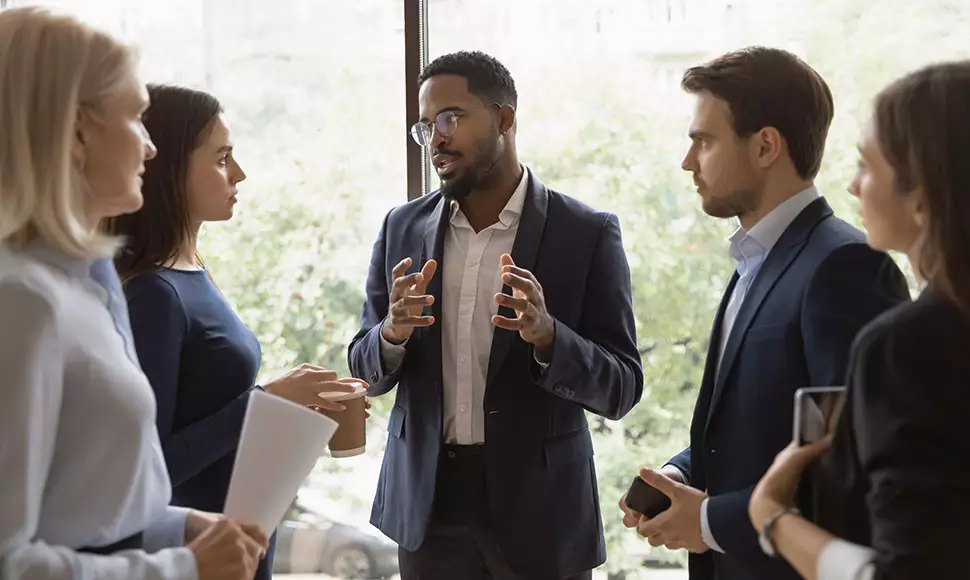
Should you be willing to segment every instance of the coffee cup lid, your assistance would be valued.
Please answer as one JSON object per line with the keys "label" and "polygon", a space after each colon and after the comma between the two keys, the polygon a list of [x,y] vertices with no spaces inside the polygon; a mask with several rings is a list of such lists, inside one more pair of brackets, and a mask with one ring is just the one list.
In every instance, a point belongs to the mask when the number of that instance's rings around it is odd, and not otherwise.
{"label": "coffee cup lid", "polygon": [[366,393],[366,389],[363,383],[356,383],[354,392],[333,391],[331,392],[324,392],[319,394],[320,398],[322,398],[334,402],[349,400],[364,396]]}

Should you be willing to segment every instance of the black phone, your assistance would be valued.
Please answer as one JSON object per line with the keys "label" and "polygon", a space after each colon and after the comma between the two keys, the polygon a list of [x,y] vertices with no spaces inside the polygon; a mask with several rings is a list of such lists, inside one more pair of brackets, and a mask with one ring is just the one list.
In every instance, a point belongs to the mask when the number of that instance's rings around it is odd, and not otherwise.
{"label": "black phone", "polygon": [[625,500],[626,505],[632,510],[649,518],[653,518],[669,508],[672,505],[670,499],[662,492],[647,483],[637,475],[634,479],[627,493]]}

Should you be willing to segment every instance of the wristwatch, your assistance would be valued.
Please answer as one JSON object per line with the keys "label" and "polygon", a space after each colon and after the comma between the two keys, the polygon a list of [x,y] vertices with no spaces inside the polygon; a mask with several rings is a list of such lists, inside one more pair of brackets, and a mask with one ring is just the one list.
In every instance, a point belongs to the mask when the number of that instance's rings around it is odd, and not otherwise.
{"label": "wristwatch", "polygon": [[766,555],[770,557],[776,557],[778,556],[776,547],[771,537],[771,532],[777,520],[786,515],[792,515],[801,516],[801,512],[796,507],[792,507],[780,511],[768,518],[758,538],[761,548]]}

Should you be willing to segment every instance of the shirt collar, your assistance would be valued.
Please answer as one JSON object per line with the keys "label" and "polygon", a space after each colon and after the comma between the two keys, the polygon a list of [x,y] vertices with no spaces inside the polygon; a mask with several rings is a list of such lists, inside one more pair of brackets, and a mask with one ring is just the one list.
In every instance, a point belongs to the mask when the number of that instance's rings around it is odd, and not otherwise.
{"label": "shirt collar", "polygon": [[[499,215],[499,223],[503,229],[507,229],[515,223],[523,212],[529,180],[529,170],[526,166],[521,166],[523,170],[521,178],[513,194]],[[461,225],[468,226],[467,220],[460,210],[460,207],[457,201],[451,199],[449,208],[451,224],[457,226]]]}
{"label": "shirt collar", "polygon": [[37,260],[58,268],[64,271],[70,276],[76,278],[86,278],[90,277],[90,269],[92,262],[88,260],[83,260],[72,257],[60,250],[54,248],[47,242],[41,238],[36,238],[27,244],[23,251],[25,255],[29,256]]}
{"label": "shirt collar", "polygon": [[813,186],[798,193],[780,204],[756,224],[748,230],[740,227],[730,236],[730,255],[738,262],[758,255],[763,256],[769,252],[801,212],[813,202],[820,197],[818,190]]}

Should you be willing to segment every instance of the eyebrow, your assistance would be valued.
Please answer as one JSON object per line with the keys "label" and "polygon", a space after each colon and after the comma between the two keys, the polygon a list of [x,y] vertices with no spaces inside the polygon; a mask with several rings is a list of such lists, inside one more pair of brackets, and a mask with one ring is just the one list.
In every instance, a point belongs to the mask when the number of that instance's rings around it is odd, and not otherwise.
{"label": "eyebrow", "polygon": [[701,131],[693,130],[688,133],[689,138],[693,140],[705,138],[711,139],[714,135]]}
{"label": "eyebrow", "polygon": [[[461,107],[456,106],[447,107],[442,109],[435,114],[435,117],[443,113],[452,112],[465,112],[465,110]],[[422,117],[418,120],[421,122],[427,122],[429,121],[426,117]]]}
{"label": "eyebrow", "polygon": [[225,145],[219,148],[217,152],[218,154],[228,153],[232,152],[234,147],[232,144],[228,144],[230,145]]}

